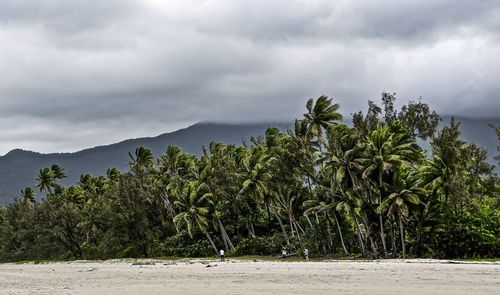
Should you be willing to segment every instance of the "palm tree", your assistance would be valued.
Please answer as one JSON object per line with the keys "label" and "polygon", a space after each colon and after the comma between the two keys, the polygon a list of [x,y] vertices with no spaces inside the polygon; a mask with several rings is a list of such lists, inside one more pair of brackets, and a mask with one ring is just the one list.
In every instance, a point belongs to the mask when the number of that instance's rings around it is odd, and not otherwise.
{"label": "palm tree", "polygon": [[39,169],[39,173],[36,179],[39,183],[35,186],[40,189],[40,192],[46,191],[48,194],[52,194],[52,188],[54,187],[55,183],[55,179],[54,174],[52,170],[48,168],[44,168],[40,170]]}
{"label": "palm tree", "polygon": [[106,171],[106,175],[108,179],[112,182],[118,182],[119,178],[120,178],[121,174],[120,170],[116,168],[110,168]]}
{"label": "palm tree", "polygon": [[23,190],[21,190],[21,200],[25,201],[26,202],[32,203],[32,204],[36,202],[36,200],[33,189],[30,187],[28,187]]}
{"label": "palm tree", "polygon": [[254,197],[257,202],[262,201],[266,207],[268,215],[268,220],[270,220],[270,203],[272,199],[272,195],[269,189],[270,182],[272,178],[272,174],[270,170],[271,164],[274,159],[268,155],[262,147],[257,146],[252,150],[251,154],[242,161],[243,174],[242,172],[243,182],[239,193],[240,195],[247,194]]}
{"label": "palm tree", "polygon": [[181,225],[185,225],[191,238],[193,237],[193,233],[192,226],[196,226],[204,233],[211,244],[217,256],[219,252],[207,230],[209,224],[208,217],[210,211],[213,204],[211,200],[212,196],[207,185],[198,181],[191,181],[186,186],[173,204],[178,207],[179,213],[172,219],[178,231]]}
{"label": "palm tree", "polygon": [[142,175],[145,171],[145,169],[149,168],[153,165],[154,161],[154,158],[151,150],[147,148],[143,147],[140,147],[135,150],[135,152],[133,156],[130,152],[129,155],[130,159],[131,157],[132,162],[130,166],[135,173]]}
{"label": "palm tree", "polygon": [[330,188],[323,185],[317,188],[316,193],[318,197],[315,199],[310,199],[303,202],[303,207],[307,209],[304,212],[304,216],[312,214],[324,213],[329,225],[331,224],[333,227],[333,223],[330,218],[330,212],[334,217],[335,221],[341,244],[345,255],[349,255],[340,224],[340,220],[337,216],[337,206],[340,210],[339,201],[335,199],[331,192]]}
{"label": "palm tree", "polygon": [[399,220],[400,234],[403,257],[405,259],[406,252],[404,234],[404,224],[410,216],[410,205],[420,205],[420,196],[424,195],[424,191],[415,172],[397,170],[393,175],[393,182],[389,189],[392,193],[381,203],[378,211],[383,211],[383,209],[387,209],[387,215],[392,215],[396,210]]}
{"label": "palm tree", "polygon": [[[378,203],[380,206],[386,197],[384,175],[388,174],[396,169],[403,168],[416,161],[420,156],[419,150],[414,138],[409,135],[408,130],[403,129],[400,124],[396,120],[394,124],[380,127],[370,133],[366,138],[366,142],[360,146],[363,151],[362,156],[356,160],[361,166],[363,178],[372,177],[374,182],[378,184]],[[382,212],[378,212],[379,217],[380,235],[383,247],[385,257],[387,257],[387,249],[385,239],[383,217]]]}
{"label": "palm tree", "polygon": [[63,179],[67,177],[65,173],[63,168],[60,166],[55,164],[51,166],[51,170],[54,178],[55,180],[59,180]]}
{"label": "palm tree", "polygon": [[327,132],[327,149],[324,154],[325,172],[334,180],[335,186],[339,189],[340,196],[337,207],[337,211],[341,211],[348,212],[355,222],[362,255],[365,257],[364,240],[360,225],[357,217],[356,208],[360,207],[361,199],[357,197],[359,191],[361,186],[359,179],[356,174],[356,160],[360,155],[358,143],[358,136],[355,130],[344,125],[336,125]]}
{"label": "palm tree", "polygon": [[322,134],[323,136],[323,129],[326,130],[330,129],[338,121],[342,120],[342,115],[338,112],[339,106],[338,104],[334,104],[333,101],[326,96],[320,96],[315,103],[313,99],[309,99],[306,105],[307,111],[304,115],[304,119],[307,124],[307,132],[310,138],[316,137],[320,144],[323,143]]}

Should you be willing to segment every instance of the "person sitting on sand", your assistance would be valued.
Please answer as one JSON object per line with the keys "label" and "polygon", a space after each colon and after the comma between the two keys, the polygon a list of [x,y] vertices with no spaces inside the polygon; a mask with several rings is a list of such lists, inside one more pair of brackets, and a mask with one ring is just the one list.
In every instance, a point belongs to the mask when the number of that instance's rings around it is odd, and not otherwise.
{"label": "person sitting on sand", "polygon": [[220,261],[225,261],[225,252],[222,248],[219,252],[220,252]]}

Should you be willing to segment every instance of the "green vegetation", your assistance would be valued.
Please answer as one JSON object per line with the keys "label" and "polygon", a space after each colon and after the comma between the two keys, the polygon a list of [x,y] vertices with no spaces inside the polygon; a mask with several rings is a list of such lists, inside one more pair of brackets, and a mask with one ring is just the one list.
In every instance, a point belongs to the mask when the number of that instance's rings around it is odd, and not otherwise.
{"label": "green vegetation", "polygon": [[[381,107],[370,101],[367,113],[355,113],[352,127],[342,124],[338,106],[325,96],[307,102],[307,111],[287,133],[270,126],[263,138],[252,138],[251,143],[238,146],[214,142],[198,157],[186,153],[174,146],[169,146],[159,158],[154,158],[150,150],[140,147],[130,157],[130,171],[122,172],[114,168],[109,169],[106,176],[81,175],[79,183],[69,187],[59,186],[58,181],[66,177],[63,168],[56,165],[39,171],[37,188],[25,188],[17,201],[0,209],[0,261],[18,261],[62,259],[98,259],[150,257],[196,257],[211,256],[223,247],[228,255],[278,255],[284,245],[299,253],[306,247],[312,256],[372,258],[382,257],[493,258],[500,256],[500,185],[491,165],[486,162],[486,150],[461,140],[459,124],[453,120],[438,131],[439,116],[423,102],[412,102],[397,111],[393,94],[383,93]],[[423,150],[417,143],[417,138],[430,141],[430,151]],[[42,201],[36,202],[34,189],[47,195]]]}

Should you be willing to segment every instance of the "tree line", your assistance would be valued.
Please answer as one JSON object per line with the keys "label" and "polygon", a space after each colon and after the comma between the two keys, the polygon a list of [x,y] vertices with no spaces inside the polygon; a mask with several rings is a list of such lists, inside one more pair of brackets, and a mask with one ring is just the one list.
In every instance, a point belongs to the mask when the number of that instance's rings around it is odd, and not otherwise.
{"label": "tree line", "polygon": [[[410,102],[399,109],[395,108],[395,94],[383,93],[381,106],[370,100],[367,111],[353,114],[352,125],[343,124],[338,104],[325,96],[307,101],[305,114],[286,132],[270,126],[263,135],[239,146],[213,142],[198,156],[189,154],[174,146],[168,146],[163,154],[156,159],[148,148],[140,147],[130,154],[129,172],[111,168],[105,175],[93,176],[85,173],[75,185],[64,187],[57,182],[66,177],[64,169],[57,165],[39,170],[36,187],[23,189],[19,200],[0,208],[0,261],[44,259],[102,259],[124,257],[207,256],[217,254],[222,247],[229,255],[272,255],[287,247],[298,252],[306,247],[312,256],[341,256],[374,258],[415,257],[459,258],[478,257],[500,257],[500,183],[493,166],[486,162],[487,152],[479,146],[462,141],[458,122],[453,119],[438,130],[440,116],[421,101]],[[430,142],[430,149],[423,149],[417,142]],[[46,196],[40,201],[35,198],[37,189]]]}

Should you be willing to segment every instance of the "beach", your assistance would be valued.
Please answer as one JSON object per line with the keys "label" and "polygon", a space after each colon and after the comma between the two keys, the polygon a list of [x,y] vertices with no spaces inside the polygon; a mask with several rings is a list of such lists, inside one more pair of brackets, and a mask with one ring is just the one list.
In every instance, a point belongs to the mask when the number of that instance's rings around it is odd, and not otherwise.
{"label": "beach", "polygon": [[158,260],[142,260],[137,262],[125,261],[84,261],[35,264],[0,264],[0,294],[191,294],[369,294],[500,294],[500,263],[464,263],[430,260],[335,261],[311,262],[261,261],[229,260],[225,262],[201,260],[175,261]]}

